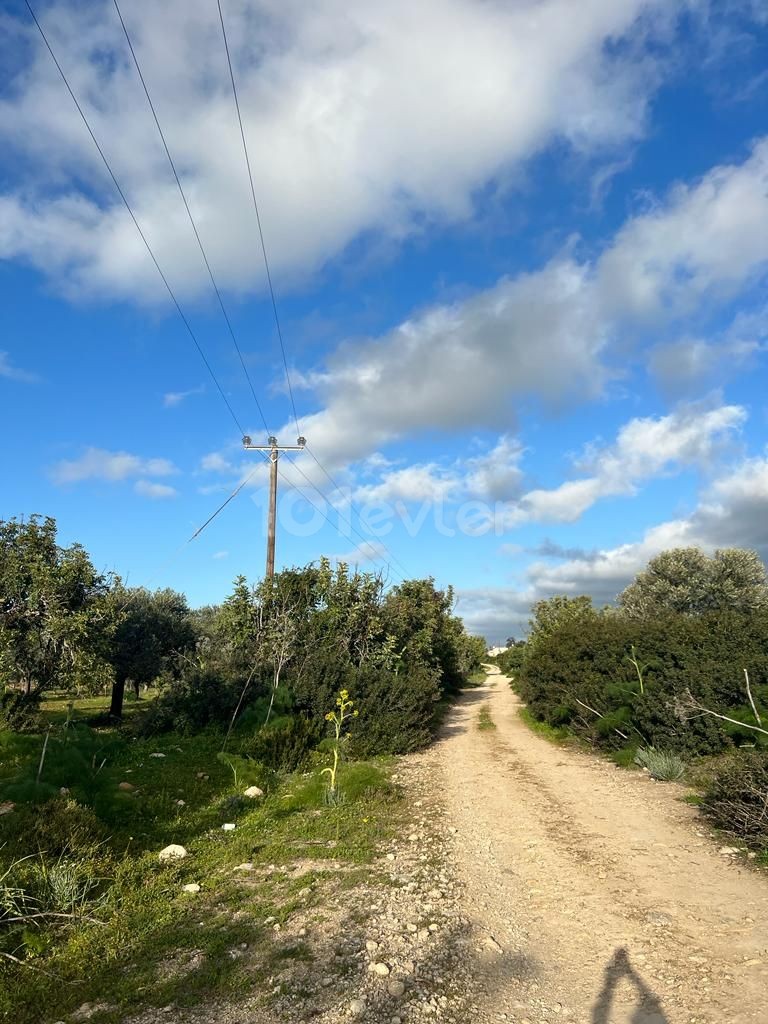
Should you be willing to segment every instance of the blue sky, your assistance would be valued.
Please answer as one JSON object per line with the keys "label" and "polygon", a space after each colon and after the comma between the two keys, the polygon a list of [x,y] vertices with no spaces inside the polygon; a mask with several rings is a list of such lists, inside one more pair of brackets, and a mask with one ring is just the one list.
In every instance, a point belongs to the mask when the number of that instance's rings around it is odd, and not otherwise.
{"label": "blue sky", "polygon": [[[386,571],[390,579],[429,575],[455,586],[467,625],[496,641],[523,628],[532,601],[563,591],[609,602],[655,552],[676,545],[768,547],[765,369],[768,332],[768,0],[581,0],[503,0],[358,1],[224,0],[224,10],[300,423],[312,451],[283,466],[278,565],[302,564],[325,554]],[[238,572],[255,580],[264,568],[264,469],[198,539],[186,539],[260,462],[241,448],[239,432],[173,307],[22,2],[6,0],[0,12],[0,416],[4,431],[0,517],[53,514],[64,542],[82,541],[99,565],[136,584],[177,587],[196,605],[223,599]],[[296,436],[264,273],[215,0],[131,0],[122,11],[269,428],[288,444]],[[32,4],[241,426],[256,439],[265,432],[193,236],[111,0]]]}

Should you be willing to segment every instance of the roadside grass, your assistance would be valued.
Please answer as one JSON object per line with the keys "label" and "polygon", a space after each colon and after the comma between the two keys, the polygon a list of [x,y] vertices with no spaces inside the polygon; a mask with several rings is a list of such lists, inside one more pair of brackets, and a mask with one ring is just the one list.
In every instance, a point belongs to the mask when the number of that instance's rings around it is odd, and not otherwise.
{"label": "roadside grass", "polygon": [[555,744],[562,745],[574,743],[574,738],[564,726],[552,726],[535,718],[527,707],[522,707],[517,711],[522,720],[534,733]]}
{"label": "roadside grass", "polygon": [[[325,782],[318,772],[280,776],[237,758],[238,778],[217,756],[222,737],[214,732],[187,738],[172,734],[146,740],[111,734],[104,736],[80,727],[68,746],[80,744],[82,757],[74,762],[60,749],[43,769],[40,791],[34,781],[42,737],[0,737],[17,755],[15,770],[0,776],[0,800],[17,800],[14,811],[0,816],[0,876],[34,894],[34,909],[44,905],[40,879],[51,864],[64,863],[94,884],[86,901],[72,910],[73,919],[41,920],[0,928],[0,950],[25,959],[25,967],[0,958],[0,1019],[18,1024],[38,1024],[42,1006],[51,1020],[65,1018],[85,1002],[109,1004],[109,1009],[91,1018],[95,1024],[115,1024],[143,1007],[190,1006],[204,998],[236,992],[267,993],[267,982],[282,957],[307,955],[300,942],[289,949],[275,944],[274,924],[284,925],[297,908],[321,904],[324,887],[345,883],[362,873],[397,825],[401,796],[389,780],[390,761],[343,763],[339,778],[344,800],[333,807],[325,804]],[[187,848],[187,858],[161,864],[157,852],[171,842]],[[72,768],[93,772],[103,753],[107,761],[90,781],[67,775]],[[290,867],[302,859],[310,865],[329,863],[329,869],[293,874]],[[256,802],[243,797],[243,790],[256,782],[267,794]],[[184,884],[201,885],[199,894],[184,893]],[[45,799],[61,785],[71,792]],[[254,865],[248,872],[233,872],[242,862]],[[91,748],[100,744],[100,754],[93,758]],[[136,788],[119,790],[120,781]]]}
{"label": "roadside grass", "polygon": [[481,731],[495,730],[496,726],[492,719],[489,709],[484,705],[479,711],[477,727]]}
{"label": "roadside grass", "polygon": [[481,687],[487,680],[490,674],[481,669],[471,674],[464,685],[464,689],[471,689]]}

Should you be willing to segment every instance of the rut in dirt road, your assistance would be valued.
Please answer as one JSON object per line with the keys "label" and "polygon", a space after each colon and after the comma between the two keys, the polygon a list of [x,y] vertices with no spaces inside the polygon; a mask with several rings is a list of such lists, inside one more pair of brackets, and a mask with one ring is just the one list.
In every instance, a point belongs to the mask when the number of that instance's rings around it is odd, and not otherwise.
{"label": "rut in dirt road", "polygon": [[[478,991],[473,994],[475,1020],[569,1020],[593,1024],[745,1024],[768,1021],[768,880],[722,854],[696,810],[681,801],[681,787],[656,783],[640,773],[629,773],[591,755],[555,746],[531,732],[518,715],[519,704],[505,677],[494,673],[482,688],[466,693],[448,720],[443,740],[425,756],[433,765],[447,816],[456,829],[456,868],[466,889],[467,912],[495,952],[496,963],[478,979]],[[496,728],[478,730],[479,708],[486,707]]]}

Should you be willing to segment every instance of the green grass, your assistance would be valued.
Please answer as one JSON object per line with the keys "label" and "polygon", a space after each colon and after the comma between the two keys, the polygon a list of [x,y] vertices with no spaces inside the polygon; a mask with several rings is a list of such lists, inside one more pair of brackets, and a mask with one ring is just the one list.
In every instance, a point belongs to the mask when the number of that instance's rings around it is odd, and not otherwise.
{"label": "green grass", "polygon": [[477,726],[480,731],[496,730],[496,726],[492,719],[490,712],[487,706],[483,706],[479,713]]}
{"label": "green grass", "polygon": [[527,707],[521,707],[518,713],[523,722],[535,733],[551,742],[558,744],[563,744],[571,741],[574,739],[565,726],[553,726],[545,722],[540,721],[534,717]]}
{"label": "green grass", "polygon": [[482,686],[488,680],[488,673],[482,670],[479,670],[470,675],[465,685],[465,688],[477,688]]}
{"label": "green grass", "polygon": [[[84,720],[108,714],[110,706],[110,695],[102,695],[82,697],[75,697],[65,694],[49,694],[41,701],[40,710],[46,722],[53,725],[63,724],[70,715],[69,704],[73,704],[72,715],[75,720]],[[137,714],[145,710],[158,695],[159,690],[150,690],[142,693],[138,702],[132,691],[126,691],[123,713],[124,719],[129,720]]]}
{"label": "green grass", "polygon": [[[110,1011],[93,1018],[94,1024],[114,1024],[144,1007],[193,1006],[206,997],[267,991],[267,979],[279,970],[278,958],[307,956],[302,945],[276,946],[269,916],[284,924],[299,906],[307,907],[306,887],[315,882],[309,902],[321,902],[324,885],[353,884],[397,825],[400,804],[385,761],[342,764],[339,783],[346,799],[338,806],[326,807],[319,768],[310,774],[276,777],[256,764],[238,763],[238,786],[230,767],[217,758],[222,738],[213,732],[187,738],[172,734],[150,739],[134,739],[113,730],[79,729],[66,741],[59,736],[50,742],[40,787],[34,784],[42,738],[0,734],[0,799],[18,800],[14,812],[0,816],[0,875],[20,857],[34,856],[13,868],[10,879],[32,887],[40,877],[40,862],[72,861],[83,875],[99,880],[87,910],[96,921],[44,922],[40,927],[0,931],[0,949],[27,959],[25,968],[0,959],[0,1020],[22,1024],[38,1024],[42,1005],[49,1020],[64,1019],[85,1001],[110,1003]],[[291,876],[285,867],[302,858],[320,863],[331,858],[352,870]],[[165,866],[158,861],[157,852],[171,842],[187,847],[188,858]],[[236,799],[252,781],[267,791],[258,803]],[[246,879],[231,869],[246,860],[255,866]],[[199,895],[184,894],[181,887],[190,881],[202,885]],[[46,799],[62,785],[70,794]],[[230,956],[245,942],[248,956]],[[136,788],[126,793],[117,787],[122,780]],[[235,822],[235,831],[222,831],[223,822]]]}

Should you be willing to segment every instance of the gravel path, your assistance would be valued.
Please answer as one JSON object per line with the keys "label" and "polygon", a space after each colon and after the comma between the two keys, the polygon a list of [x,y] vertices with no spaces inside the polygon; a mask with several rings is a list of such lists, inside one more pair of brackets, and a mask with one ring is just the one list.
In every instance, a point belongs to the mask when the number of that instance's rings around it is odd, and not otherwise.
{"label": "gravel path", "polygon": [[[692,807],[682,802],[680,787],[656,783],[640,773],[628,773],[594,756],[554,745],[533,733],[518,717],[519,703],[504,677],[495,672],[482,688],[466,693],[450,717],[442,741],[422,756],[422,767],[430,772],[445,813],[456,831],[451,858],[474,934],[492,936],[498,947],[495,969],[481,972],[473,994],[472,1021],[575,1021],[593,1024],[743,1024],[768,1021],[768,883],[739,858],[722,851]],[[496,728],[478,731],[478,713],[485,705]]]}

